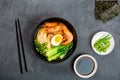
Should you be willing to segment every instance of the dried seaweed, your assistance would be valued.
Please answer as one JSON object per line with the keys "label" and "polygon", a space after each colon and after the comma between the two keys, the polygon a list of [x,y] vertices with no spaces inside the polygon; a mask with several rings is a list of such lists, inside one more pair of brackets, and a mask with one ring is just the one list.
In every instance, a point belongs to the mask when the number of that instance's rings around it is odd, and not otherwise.
{"label": "dried seaweed", "polygon": [[100,14],[102,13],[116,4],[118,4],[118,1],[116,0],[96,0],[95,3],[95,18],[97,19],[101,19]]}
{"label": "dried seaweed", "polygon": [[106,22],[112,19],[120,13],[120,6],[117,4],[114,5],[114,6],[108,9],[102,13],[100,15],[101,20],[105,23]]}

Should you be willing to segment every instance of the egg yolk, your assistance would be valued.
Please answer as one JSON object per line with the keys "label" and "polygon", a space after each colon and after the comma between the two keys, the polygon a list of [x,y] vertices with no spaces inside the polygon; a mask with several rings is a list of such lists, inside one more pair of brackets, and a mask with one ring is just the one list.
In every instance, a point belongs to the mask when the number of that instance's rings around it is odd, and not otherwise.
{"label": "egg yolk", "polygon": [[62,39],[62,37],[60,36],[56,36],[55,41],[57,43],[59,43]]}

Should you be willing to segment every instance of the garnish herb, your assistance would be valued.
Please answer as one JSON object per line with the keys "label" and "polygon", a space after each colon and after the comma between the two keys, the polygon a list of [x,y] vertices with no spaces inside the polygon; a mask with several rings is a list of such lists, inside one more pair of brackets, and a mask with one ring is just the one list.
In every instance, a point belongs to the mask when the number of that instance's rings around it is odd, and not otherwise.
{"label": "garnish herb", "polygon": [[106,35],[106,36],[103,37],[103,36],[97,40],[94,44],[94,48],[99,52],[102,53],[106,52],[109,48],[111,44],[110,42],[111,36],[110,35]]}

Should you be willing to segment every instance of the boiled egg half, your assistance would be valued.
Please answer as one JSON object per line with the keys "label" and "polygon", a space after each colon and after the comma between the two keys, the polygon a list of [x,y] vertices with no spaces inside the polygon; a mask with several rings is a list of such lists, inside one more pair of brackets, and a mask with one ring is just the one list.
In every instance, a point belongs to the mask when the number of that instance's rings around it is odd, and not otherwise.
{"label": "boiled egg half", "polygon": [[51,40],[51,44],[54,46],[57,46],[62,42],[63,36],[59,34],[56,34],[58,35],[53,36]]}

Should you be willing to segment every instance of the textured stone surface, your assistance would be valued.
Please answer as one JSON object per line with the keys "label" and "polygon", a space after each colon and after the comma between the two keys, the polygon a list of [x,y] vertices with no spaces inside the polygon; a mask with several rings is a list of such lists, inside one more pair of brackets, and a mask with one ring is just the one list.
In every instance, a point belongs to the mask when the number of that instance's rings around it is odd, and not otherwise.
{"label": "textured stone surface", "polygon": [[[102,21],[96,21],[94,17],[94,0],[0,0],[0,80],[85,80],[76,76],[73,70],[73,63],[75,58],[79,55],[86,53],[91,55],[95,57],[98,63],[98,69],[97,73],[91,78],[87,80],[120,80],[120,28],[120,15],[115,18],[107,23],[108,24],[103,24]],[[72,56],[70,58],[63,62],[58,64],[49,64],[43,61],[36,55],[34,51],[31,43],[33,34],[33,29],[34,31],[35,27],[33,27],[43,20],[50,17],[60,17],[65,19],[69,21],[74,27],[77,33],[78,39],[78,41],[76,49]],[[104,56],[97,55],[92,49],[90,45],[90,41],[93,34],[101,30],[105,30],[109,32],[114,36],[115,40],[115,47],[111,54]],[[19,18],[20,20],[22,31],[24,45],[27,63],[29,71],[28,73],[20,74],[18,57],[16,40],[15,25],[14,20],[16,19]]]}

